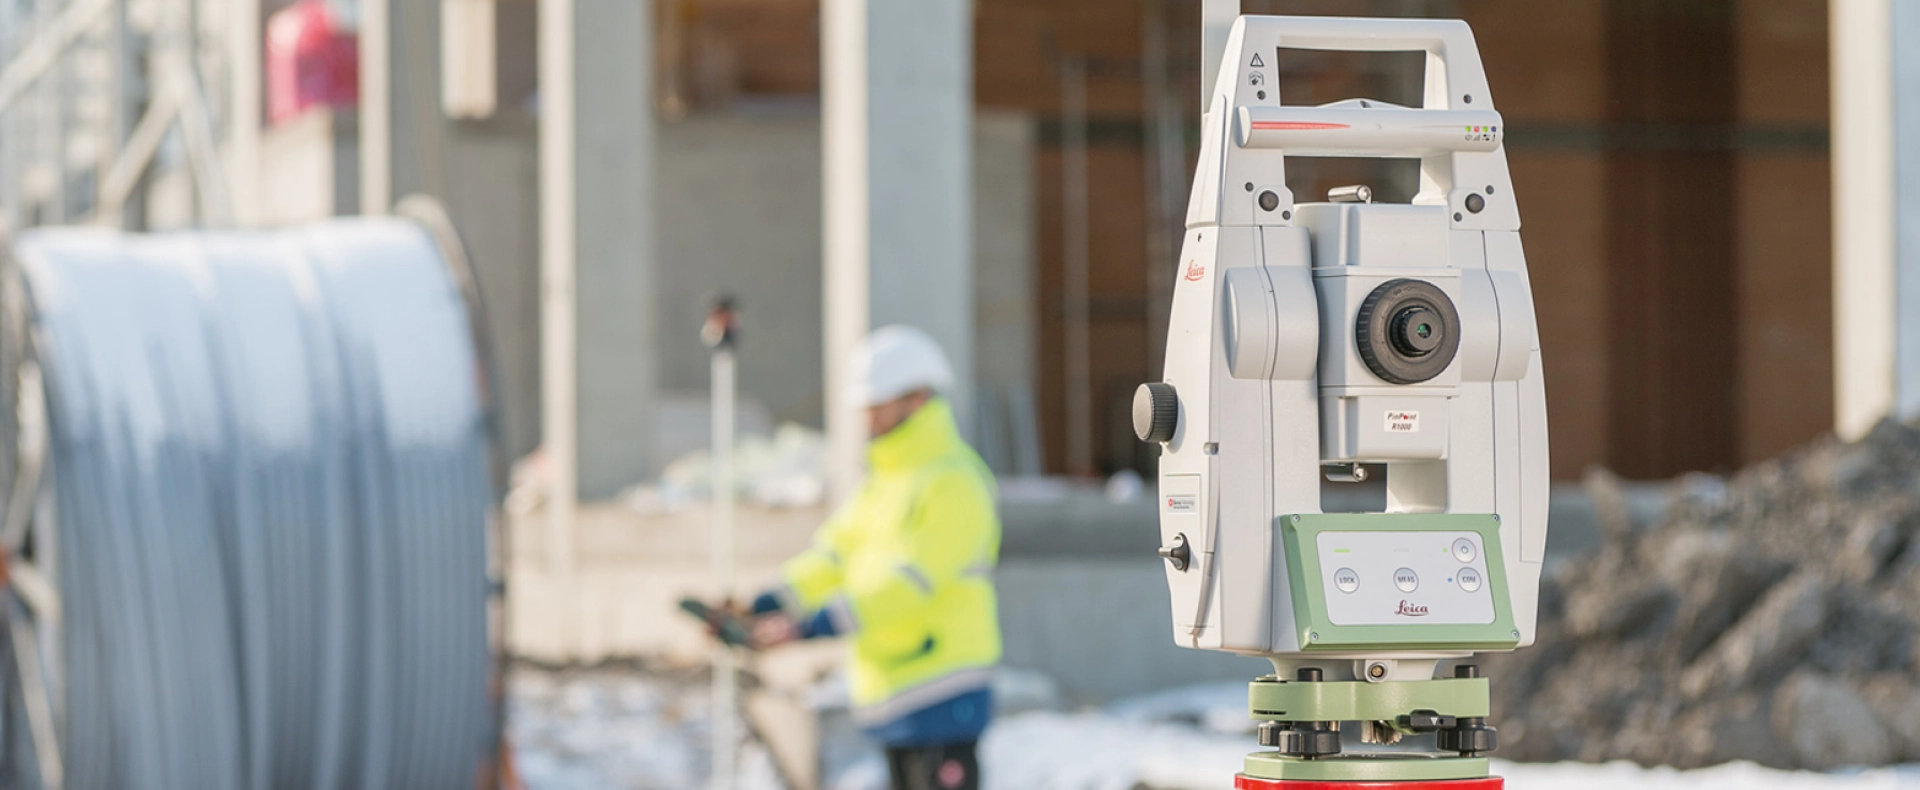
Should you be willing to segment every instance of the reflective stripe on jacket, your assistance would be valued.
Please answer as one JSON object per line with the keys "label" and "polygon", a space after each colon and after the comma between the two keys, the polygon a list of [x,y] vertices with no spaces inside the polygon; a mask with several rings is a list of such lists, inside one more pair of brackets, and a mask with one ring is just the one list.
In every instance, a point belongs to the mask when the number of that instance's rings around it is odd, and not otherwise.
{"label": "reflective stripe on jacket", "polygon": [[986,687],[1002,651],[991,575],[1001,542],[991,474],[975,452],[960,438],[948,402],[934,398],[893,430],[871,441],[868,473],[857,492],[818,530],[811,548],[785,565],[784,576],[793,605],[806,614],[827,610],[840,634],[850,637],[849,688],[857,719],[866,724],[882,722],[966,692]]}

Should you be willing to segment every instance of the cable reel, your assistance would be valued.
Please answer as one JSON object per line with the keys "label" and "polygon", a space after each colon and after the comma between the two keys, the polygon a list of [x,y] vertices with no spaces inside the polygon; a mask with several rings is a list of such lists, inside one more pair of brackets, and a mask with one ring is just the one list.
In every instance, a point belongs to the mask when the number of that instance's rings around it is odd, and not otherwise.
{"label": "cable reel", "polygon": [[505,672],[501,496],[504,472],[483,313],[464,247],[436,203],[412,198],[391,218],[338,221],[278,232],[212,232],[130,236],[58,228],[31,232],[0,248],[5,300],[0,305],[0,546],[6,551],[0,610],[0,785],[29,788],[390,786],[466,788],[496,784]]}

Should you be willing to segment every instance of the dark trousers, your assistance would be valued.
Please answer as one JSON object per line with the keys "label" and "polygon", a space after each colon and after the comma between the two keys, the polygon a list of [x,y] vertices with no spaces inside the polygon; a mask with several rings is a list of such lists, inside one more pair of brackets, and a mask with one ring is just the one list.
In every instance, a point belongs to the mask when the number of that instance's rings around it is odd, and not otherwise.
{"label": "dark trousers", "polygon": [[977,742],[969,742],[922,747],[886,748],[892,790],[979,790],[981,786],[976,751]]}

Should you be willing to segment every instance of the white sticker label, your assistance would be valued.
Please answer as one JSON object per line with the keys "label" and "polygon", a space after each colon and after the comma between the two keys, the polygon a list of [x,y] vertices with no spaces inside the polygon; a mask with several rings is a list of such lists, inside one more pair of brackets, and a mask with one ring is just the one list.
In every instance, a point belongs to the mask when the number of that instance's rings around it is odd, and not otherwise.
{"label": "white sticker label", "polygon": [[1416,411],[1386,411],[1385,416],[1385,431],[1389,433],[1414,433],[1419,431],[1420,412]]}
{"label": "white sticker label", "polygon": [[1189,495],[1165,496],[1165,506],[1168,512],[1193,512],[1197,505],[1197,497]]}

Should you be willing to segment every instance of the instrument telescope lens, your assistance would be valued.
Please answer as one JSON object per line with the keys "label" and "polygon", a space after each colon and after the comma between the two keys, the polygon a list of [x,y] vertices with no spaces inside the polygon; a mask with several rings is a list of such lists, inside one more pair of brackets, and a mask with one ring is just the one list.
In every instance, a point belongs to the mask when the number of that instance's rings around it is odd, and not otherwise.
{"label": "instrument telescope lens", "polygon": [[1443,332],[1437,324],[1435,312],[1425,306],[1410,306],[1400,312],[1393,322],[1390,340],[1396,351],[1411,357],[1419,357],[1431,353],[1441,344]]}

